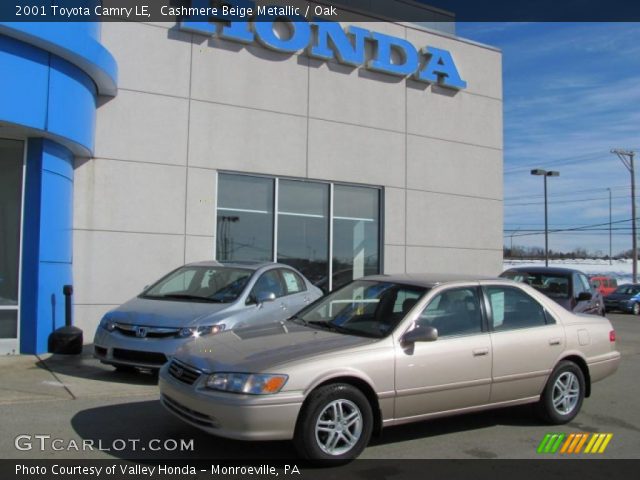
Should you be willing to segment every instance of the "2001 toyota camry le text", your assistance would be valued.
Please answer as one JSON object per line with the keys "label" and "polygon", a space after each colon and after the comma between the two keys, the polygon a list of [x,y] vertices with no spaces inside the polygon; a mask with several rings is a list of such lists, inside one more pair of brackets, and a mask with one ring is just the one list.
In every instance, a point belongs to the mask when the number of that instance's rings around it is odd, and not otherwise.
{"label": "2001 toyota camry le text", "polygon": [[159,374],[162,405],[183,420],[210,433],[224,437],[249,440],[293,439],[300,456],[315,460],[346,460],[356,457],[367,445],[373,432],[385,427],[429,418],[511,405],[535,403],[541,418],[554,425],[569,422],[578,414],[584,399],[591,394],[592,384],[615,372],[621,358],[615,347],[615,332],[606,317],[572,313],[528,285],[502,279],[378,275],[357,280],[313,303],[288,321],[245,328],[195,340],[181,348]]}

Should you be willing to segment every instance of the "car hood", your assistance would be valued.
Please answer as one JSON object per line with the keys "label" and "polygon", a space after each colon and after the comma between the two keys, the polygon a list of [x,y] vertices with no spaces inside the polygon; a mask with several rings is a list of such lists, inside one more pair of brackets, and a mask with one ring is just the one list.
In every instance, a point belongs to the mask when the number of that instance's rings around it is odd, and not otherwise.
{"label": "car hood", "polygon": [[156,300],[137,297],[130,300],[107,314],[109,319],[115,322],[136,325],[172,328],[183,327],[200,324],[205,320],[215,321],[215,317],[230,308],[230,304],[209,303],[184,301]]}
{"label": "car hood", "polygon": [[276,366],[348,348],[375,343],[378,339],[336,333],[325,330],[315,329],[291,322],[279,322],[266,325],[256,325],[225,332],[217,335],[198,338],[180,348],[175,356],[178,360],[207,372],[266,372]]}

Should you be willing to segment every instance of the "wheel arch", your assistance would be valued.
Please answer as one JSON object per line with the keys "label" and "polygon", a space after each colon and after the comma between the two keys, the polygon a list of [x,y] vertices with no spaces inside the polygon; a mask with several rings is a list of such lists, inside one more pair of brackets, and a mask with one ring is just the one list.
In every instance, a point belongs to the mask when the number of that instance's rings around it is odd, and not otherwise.
{"label": "wheel arch", "polygon": [[315,384],[308,391],[297,419],[299,420],[310,398],[312,393],[322,387],[333,384],[348,384],[359,390],[363,393],[370,404],[374,420],[373,431],[373,435],[379,435],[382,429],[382,414],[378,398],[372,385],[366,380],[360,377],[348,374],[343,374],[324,379]]}
{"label": "wheel arch", "polygon": [[585,398],[590,397],[591,391],[591,380],[588,366],[585,359],[578,355],[574,354],[570,354],[561,358],[558,362],[565,361],[569,361],[577,365],[581,370],[583,374],[585,381]]}

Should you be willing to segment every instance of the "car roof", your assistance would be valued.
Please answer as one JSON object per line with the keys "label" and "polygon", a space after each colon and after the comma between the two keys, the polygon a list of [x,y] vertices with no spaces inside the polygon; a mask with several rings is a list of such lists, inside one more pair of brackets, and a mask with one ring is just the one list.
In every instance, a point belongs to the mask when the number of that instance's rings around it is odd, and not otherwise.
{"label": "car roof", "polygon": [[473,282],[485,280],[497,280],[501,282],[506,280],[493,276],[463,275],[464,274],[437,274],[415,273],[407,273],[405,274],[384,274],[367,276],[362,278],[362,280],[367,280],[396,283],[416,286],[430,288],[446,283],[457,282]]}
{"label": "car roof", "polygon": [[523,266],[521,267],[512,267],[507,269],[504,273],[510,271],[514,271],[527,273],[540,274],[565,274],[578,273],[585,274],[578,270],[574,269],[558,267],[551,267],[531,266],[529,267]]}
{"label": "car roof", "polygon": [[284,264],[271,262],[257,261],[221,261],[221,262],[209,260],[209,261],[192,262],[184,266],[219,267],[242,268],[252,270],[258,270],[265,267],[276,267],[293,268]]}

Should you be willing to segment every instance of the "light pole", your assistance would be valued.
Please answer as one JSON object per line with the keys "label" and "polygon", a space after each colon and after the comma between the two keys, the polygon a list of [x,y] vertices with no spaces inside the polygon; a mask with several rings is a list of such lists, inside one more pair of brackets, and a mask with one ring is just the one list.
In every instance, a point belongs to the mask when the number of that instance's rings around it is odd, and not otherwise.
{"label": "light pole", "polygon": [[534,169],[530,171],[532,175],[543,176],[544,182],[544,206],[545,228],[545,266],[548,266],[549,255],[548,250],[548,212],[547,189],[547,177],[555,177],[559,176],[559,171],[548,171],[541,169]]}
{"label": "light pole", "polygon": [[635,179],[634,160],[635,152],[631,151],[615,149],[610,152],[617,155],[630,173],[631,177],[631,184],[632,230],[632,261],[633,283],[637,283],[637,249],[636,226],[636,213],[635,190]]}
{"label": "light pole", "polygon": [[609,262],[611,266],[612,264],[612,193],[611,188],[607,188],[609,195]]}

